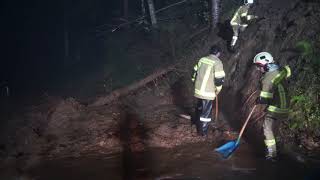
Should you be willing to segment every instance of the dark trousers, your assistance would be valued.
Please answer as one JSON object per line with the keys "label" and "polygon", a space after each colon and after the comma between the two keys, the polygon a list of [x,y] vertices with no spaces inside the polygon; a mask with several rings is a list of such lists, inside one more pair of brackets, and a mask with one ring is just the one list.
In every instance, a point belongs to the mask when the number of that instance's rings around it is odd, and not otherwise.
{"label": "dark trousers", "polygon": [[196,123],[198,134],[202,135],[203,136],[207,135],[208,132],[209,122],[211,122],[212,118],[212,106],[213,100],[201,99],[197,98],[197,104],[195,110],[195,118],[194,122]]}

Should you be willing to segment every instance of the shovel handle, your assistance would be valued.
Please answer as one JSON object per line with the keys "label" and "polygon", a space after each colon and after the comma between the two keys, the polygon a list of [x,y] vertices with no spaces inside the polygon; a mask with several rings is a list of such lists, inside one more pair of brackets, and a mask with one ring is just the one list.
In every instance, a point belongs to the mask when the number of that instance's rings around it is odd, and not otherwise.
{"label": "shovel handle", "polygon": [[256,105],[254,105],[254,106],[247,118],[241,130],[237,141],[239,141],[240,140],[243,133],[249,120],[251,117],[256,107]]}

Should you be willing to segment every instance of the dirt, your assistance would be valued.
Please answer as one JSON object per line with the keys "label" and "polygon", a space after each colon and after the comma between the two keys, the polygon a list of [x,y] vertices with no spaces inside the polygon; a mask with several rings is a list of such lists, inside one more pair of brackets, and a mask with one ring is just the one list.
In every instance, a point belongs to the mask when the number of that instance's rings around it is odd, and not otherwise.
{"label": "dirt", "polygon": [[[261,74],[251,66],[252,59],[258,52],[265,51],[271,52],[275,60],[280,66],[289,65],[292,70],[292,76],[293,80],[289,81],[289,89],[295,86],[294,78],[298,76],[301,69],[301,65],[298,61],[299,53],[295,48],[298,41],[317,39],[317,33],[320,29],[314,24],[318,21],[319,10],[318,12],[319,3],[312,1],[269,1],[267,2],[259,2],[254,11],[262,19],[254,23],[250,24],[247,30],[240,34],[237,50],[235,53],[226,54],[222,59],[226,59],[225,64],[227,76],[225,87],[224,98],[231,99],[221,107],[231,112],[229,119],[235,119],[239,116],[245,116],[255,103],[258,93],[254,94],[248,101],[249,96],[260,88],[259,85]],[[311,137],[305,132],[300,132],[294,136],[290,131],[287,124],[282,122],[279,129],[283,132],[278,132],[278,136],[284,146],[288,145],[290,146],[294,145],[307,148],[294,148],[301,153],[314,152],[320,152],[318,147],[317,137]],[[253,134],[256,136],[261,136],[262,118],[258,119],[263,113],[263,108],[260,106],[252,118],[255,123],[250,126],[248,134]],[[261,138],[252,139],[252,143],[262,147]],[[240,123],[230,122],[236,127]],[[242,120],[246,118],[239,118]],[[288,8],[283,8],[285,6]]]}
{"label": "dirt", "polygon": [[183,113],[183,107],[180,108],[174,103],[183,104],[175,99],[171,94],[178,94],[173,90],[167,88],[168,84],[162,82],[158,88],[150,89],[146,89],[139,93],[129,95],[118,102],[104,106],[96,107],[87,107],[81,104],[72,98],[63,99],[51,97],[46,97],[42,104],[34,105],[25,116],[23,120],[26,125],[16,129],[15,133],[11,135],[8,145],[5,147],[7,151],[7,158],[15,157],[24,161],[21,168],[32,166],[41,158],[70,157],[77,157],[90,154],[106,154],[119,153],[123,151],[129,150],[133,152],[141,152],[145,151],[149,148],[171,148],[188,143],[194,143],[206,141],[216,141],[217,134],[221,138],[227,137],[231,138],[230,135],[223,132],[216,132],[210,131],[208,138],[199,137],[196,132],[195,126],[191,125],[191,121],[183,118],[179,117],[179,113]]}

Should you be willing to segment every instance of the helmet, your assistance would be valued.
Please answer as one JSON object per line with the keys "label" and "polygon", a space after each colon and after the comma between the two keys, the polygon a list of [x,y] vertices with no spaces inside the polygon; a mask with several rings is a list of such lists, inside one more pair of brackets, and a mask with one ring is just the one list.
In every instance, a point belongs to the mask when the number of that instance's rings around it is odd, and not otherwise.
{"label": "helmet", "polygon": [[221,50],[219,46],[215,45],[213,45],[210,49],[210,54],[216,55],[221,52]]}
{"label": "helmet", "polygon": [[272,63],[274,62],[273,58],[271,54],[267,52],[261,52],[257,54],[254,58],[253,62],[254,64],[258,64],[263,66],[267,64]]}
{"label": "helmet", "polygon": [[253,4],[253,1],[255,0],[244,0],[244,4],[246,5],[247,4]]}

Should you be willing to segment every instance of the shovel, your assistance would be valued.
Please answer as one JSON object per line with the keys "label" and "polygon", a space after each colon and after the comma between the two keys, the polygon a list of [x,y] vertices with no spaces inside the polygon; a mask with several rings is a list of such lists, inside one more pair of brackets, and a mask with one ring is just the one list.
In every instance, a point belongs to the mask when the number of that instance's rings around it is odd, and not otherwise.
{"label": "shovel", "polygon": [[235,140],[228,142],[225,144],[215,149],[215,151],[219,153],[226,159],[230,157],[230,156],[237,148],[239,146],[240,140],[245,129],[248,122],[251,117],[253,112],[256,107],[256,105],[254,105],[254,106],[247,118],[243,126],[237,139],[238,140]]}

